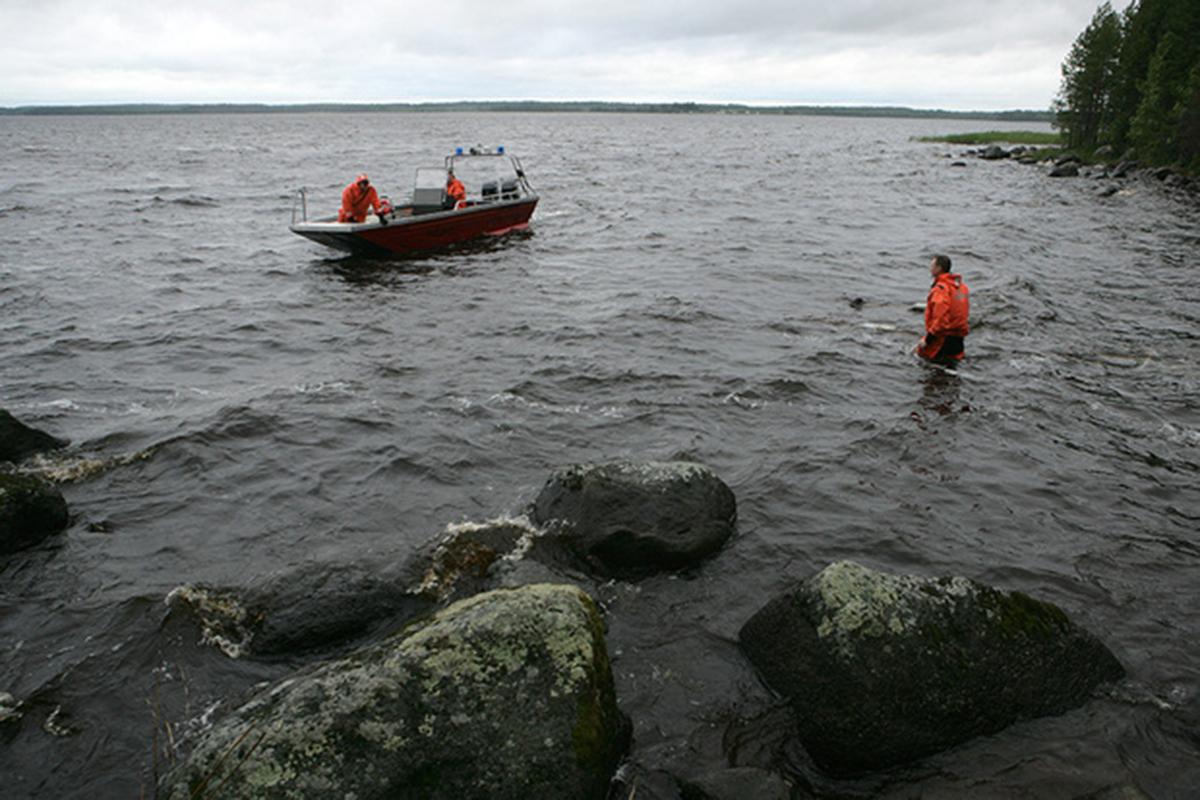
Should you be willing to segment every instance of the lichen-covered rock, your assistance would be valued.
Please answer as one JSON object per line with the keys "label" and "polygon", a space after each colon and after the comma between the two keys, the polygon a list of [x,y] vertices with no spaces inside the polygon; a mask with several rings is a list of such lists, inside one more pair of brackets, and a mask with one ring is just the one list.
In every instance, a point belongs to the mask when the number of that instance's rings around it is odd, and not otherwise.
{"label": "lichen-covered rock", "polygon": [[930,579],[881,573],[852,562],[837,562],[768,604],[747,622],[739,634],[742,648],[768,684],[791,701],[797,714],[801,740],[819,766],[832,774],[843,775],[884,768],[926,756],[973,737],[997,731],[1019,719],[1058,714],[1084,703],[1099,684],[1121,678],[1124,670],[1111,652],[1092,635],[1073,624],[1060,609],[1017,592],[1005,593],[961,577]]}
{"label": "lichen-covered rock", "polygon": [[18,420],[5,410],[0,409],[0,462],[17,462],[30,455],[64,447],[67,442],[28,426]]}
{"label": "lichen-covered rock", "polygon": [[283,681],[224,718],[203,736],[189,757],[163,779],[159,795],[175,800],[197,796],[209,798],[453,798],[602,798],[628,741],[628,724],[617,710],[601,620],[592,599],[576,587],[543,584],[486,593],[455,603],[421,625],[347,657]]}
{"label": "lichen-covered rock", "polygon": [[69,520],[68,507],[60,491],[52,485],[35,477],[16,473],[0,472],[0,553],[10,553],[36,544],[67,527]]}
{"label": "lichen-covered rock", "polygon": [[616,462],[604,464],[571,466],[554,472],[538,495],[529,514],[534,524],[546,526],[579,558],[600,571],[621,574],[641,574],[689,567],[717,551],[733,533],[736,517],[736,501],[731,489],[707,467],[689,462]]}

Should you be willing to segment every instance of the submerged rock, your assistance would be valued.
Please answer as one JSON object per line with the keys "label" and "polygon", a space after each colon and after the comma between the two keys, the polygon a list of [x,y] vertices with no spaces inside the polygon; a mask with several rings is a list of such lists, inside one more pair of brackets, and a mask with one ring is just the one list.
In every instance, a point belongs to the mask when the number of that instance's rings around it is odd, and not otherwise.
{"label": "submerged rock", "polygon": [[217,647],[230,657],[296,655],[327,650],[368,634],[394,630],[453,601],[499,587],[556,580],[551,569],[521,569],[528,554],[550,563],[568,558],[551,549],[544,553],[539,549],[541,532],[523,518],[501,518],[482,522],[450,523],[443,534],[422,546],[401,564],[347,563],[312,563],[275,575],[247,587],[217,587],[191,584],[177,587],[166,598],[172,614],[192,619],[200,630],[200,643]]}
{"label": "submerged rock", "polygon": [[26,425],[18,420],[5,410],[0,409],[0,462],[6,461],[15,463],[31,455],[65,447],[68,442]]}
{"label": "submerged rock", "polygon": [[201,631],[201,642],[216,647],[234,659],[245,655],[264,656],[290,655],[325,650],[369,632],[374,626],[389,622],[398,626],[434,609],[431,600],[410,591],[394,570],[380,569],[373,565],[315,563],[275,576],[251,588],[241,589],[188,585],[173,590],[166,599],[173,612],[185,611],[193,615]]}
{"label": "submerged rock", "polygon": [[65,529],[69,522],[68,508],[62,493],[54,486],[36,477],[15,473],[0,472],[0,553],[10,553],[36,544],[48,537]]}
{"label": "submerged rock", "polygon": [[687,568],[717,551],[733,533],[736,517],[736,500],[730,488],[708,468],[691,462],[617,462],[608,464],[571,466],[554,472],[529,510],[532,523],[544,526],[576,556],[600,571],[632,575]]}
{"label": "submerged rock", "polygon": [[577,587],[544,584],[485,593],[454,604],[424,623],[344,658],[284,680],[232,713],[202,736],[191,755],[162,780],[160,796],[180,800],[187,798],[329,797],[446,799],[560,797],[602,799],[628,742],[628,723],[617,710],[601,619],[593,601]]}
{"label": "submerged rock", "polygon": [[960,577],[932,579],[881,573],[851,562],[837,562],[768,604],[746,623],[739,635],[742,648],[768,684],[791,701],[796,711],[801,740],[819,766],[837,776],[890,767],[929,755],[976,736],[995,732],[1020,719],[1059,714],[1084,703],[1100,683],[1121,679],[1124,670],[1111,652],[1092,635],[1073,624],[1060,609],[1017,592],[1005,593]]}

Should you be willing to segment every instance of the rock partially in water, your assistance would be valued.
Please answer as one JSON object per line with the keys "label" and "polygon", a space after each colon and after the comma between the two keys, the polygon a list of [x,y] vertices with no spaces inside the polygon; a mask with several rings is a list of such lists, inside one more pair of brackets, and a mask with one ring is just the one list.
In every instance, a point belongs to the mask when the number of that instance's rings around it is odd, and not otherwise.
{"label": "rock partially in water", "polygon": [[20,704],[9,692],[0,692],[0,724],[7,722],[14,722],[20,720],[22,713],[20,709]]}
{"label": "rock partially in water", "polygon": [[68,442],[26,425],[18,420],[5,410],[0,409],[0,462],[6,461],[15,463],[31,455],[65,447]]}
{"label": "rock partially in water", "polygon": [[34,545],[66,528],[69,523],[68,507],[62,493],[54,486],[36,477],[16,473],[0,472],[0,553],[11,553]]}
{"label": "rock partially in water", "polygon": [[217,647],[230,657],[291,655],[323,651],[369,632],[376,625],[389,622],[397,626],[433,610],[433,601],[411,592],[394,570],[380,569],[374,565],[314,563],[276,576],[250,588],[241,589],[188,585],[173,590],[166,600],[172,611],[185,610],[194,615],[201,632],[201,642]]}
{"label": "rock partially in water", "polygon": [[552,563],[568,558],[551,546],[542,548],[540,531],[523,518],[502,518],[481,522],[452,523],[443,534],[422,546],[401,564],[313,563],[284,572],[247,587],[179,586],[166,599],[173,612],[187,613],[199,628],[201,643],[216,647],[231,657],[293,655],[325,651],[365,635],[398,628],[453,601],[501,586],[555,580],[549,568],[521,568],[527,555]]}
{"label": "rock partially in water", "polygon": [[193,752],[161,781],[160,796],[181,800],[188,798],[331,797],[440,799],[561,797],[604,799],[613,773],[628,744],[629,723],[618,713],[601,618],[593,601],[577,587],[544,584],[485,593],[454,604],[425,623],[343,658],[284,680],[241,707],[201,736]]}
{"label": "rock partially in water", "polygon": [[1074,163],[1065,163],[1054,166],[1049,173],[1049,177],[1077,177],[1080,173],[1078,166]]}
{"label": "rock partially in water", "polygon": [[932,579],[880,573],[852,562],[838,562],[766,605],[740,630],[741,647],[770,686],[790,700],[796,711],[801,739],[819,766],[833,775],[847,775],[886,768],[924,757],[979,735],[995,732],[1018,720],[1061,713],[1085,703],[1099,684],[1120,679],[1125,672],[1113,654],[1092,635],[1073,624],[1060,609],[1017,592],[1005,593],[960,577]]}
{"label": "rock partially in water", "polygon": [[979,158],[987,160],[997,160],[1009,158],[1011,154],[1003,148],[997,145],[991,145],[986,148],[979,154]]}
{"label": "rock partially in water", "polygon": [[1133,170],[1137,169],[1138,165],[1137,161],[1127,160],[1122,160],[1115,165],[1110,172],[1109,176],[1116,179],[1126,178]]}
{"label": "rock partially in water", "polygon": [[578,465],[555,471],[541,491],[529,512],[532,523],[545,527],[574,554],[597,571],[625,575],[638,575],[690,567],[716,552],[732,535],[736,519],[736,500],[730,488],[706,466],[688,462],[624,462]]}
{"label": "rock partially in water", "polygon": [[497,587],[499,569],[509,563],[517,562],[531,554],[541,557],[541,532],[524,517],[503,517],[481,522],[462,522],[449,524],[442,535],[419,548],[406,562],[403,569],[403,580],[413,593],[443,603]]}

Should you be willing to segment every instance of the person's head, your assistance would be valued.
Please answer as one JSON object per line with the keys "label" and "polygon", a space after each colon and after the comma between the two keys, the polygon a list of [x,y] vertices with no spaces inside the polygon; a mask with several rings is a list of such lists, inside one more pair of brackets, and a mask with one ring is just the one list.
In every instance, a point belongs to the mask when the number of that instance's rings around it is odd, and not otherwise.
{"label": "person's head", "polygon": [[939,275],[949,273],[951,269],[951,261],[950,257],[942,254],[937,254],[932,257],[930,265],[930,275],[936,279]]}
{"label": "person's head", "polygon": [[356,182],[357,186],[362,190],[365,190],[370,184],[368,176],[364,173],[357,175]]}

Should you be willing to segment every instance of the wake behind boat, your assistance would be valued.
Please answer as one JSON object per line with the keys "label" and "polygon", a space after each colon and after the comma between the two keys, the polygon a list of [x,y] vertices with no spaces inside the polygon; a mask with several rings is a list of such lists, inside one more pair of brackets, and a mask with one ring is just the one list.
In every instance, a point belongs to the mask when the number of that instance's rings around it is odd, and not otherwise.
{"label": "wake behind boat", "polygon": [[[301,189],[293,206],[291,231],[321,244],[351,253],[379,255],[436,249],[483,236],[497,236],[526,229],[539,198],[530,185],[519,160],[500,147],[493,151],[472,148],[465,152],[460,148],[446,158],[443,167],[417,168],[411,202],[394,208],[387,205],[361,222],[338,222],[338,216],[309,220],[307,190]],[[448,179],[452,176],[461,181],[465,193],[460,200],[447,195]]]}

